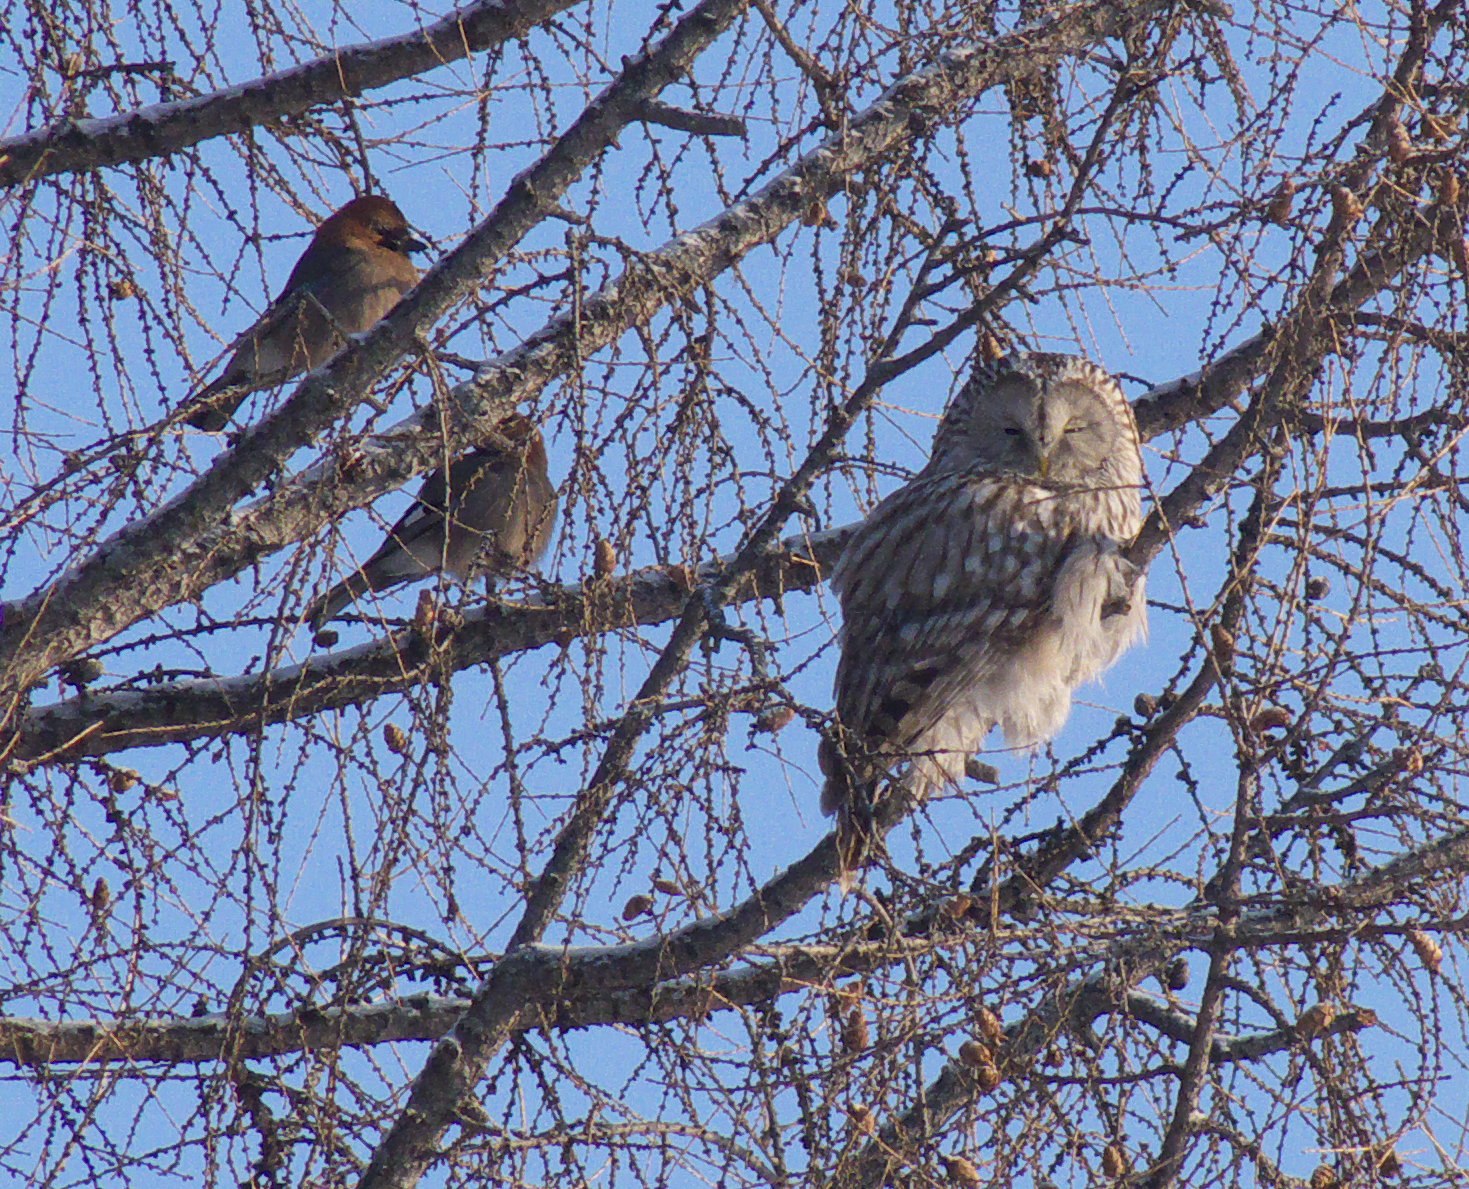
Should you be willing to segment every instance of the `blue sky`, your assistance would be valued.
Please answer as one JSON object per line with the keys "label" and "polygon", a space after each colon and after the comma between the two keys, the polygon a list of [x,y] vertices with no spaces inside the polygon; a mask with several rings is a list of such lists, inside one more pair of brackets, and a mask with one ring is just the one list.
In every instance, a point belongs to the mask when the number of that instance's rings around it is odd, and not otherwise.
{"label": "blue sky", "polygon": [[[206,746],[140,749],[112,758],[144,779],[110,803],[97,770],[57,777],[11,809],[22,843],[0,890],[12,940],[9,1013],[75,1017],[219,1010],[240,972],[227,955],[257,953],[295,927],[365,911],[424,929],[473,954],[501,947],[517,919],[515,885],[538,869],[556,825],[596,764],[607,724],[639,686],[667,631],[623,630],[511,658],[498,679],[484,667],[355,709]],[[897,214],[932,230],[939,191],[1003,254],[1031,239],[1070,175],[1038,180],[1011,166],[1048,152],[1033,121],[1020,144],[1003,93],[993,90],[957,131],[944,130],[906,176],[876,175],[829,204],[835,227],[793,227],[671,316],[601,352],[538,398],[564,509],[547,576],[573,583],[590,571],[593,538],[614,540],[622,566],[701,563],[730,550],[820,429],[828,406],[861,377],[866,346],[903,300],[916,249]],[[104,217],[44,190],[36,214],[0,197],[7,224],[26,228],[9,249],[7,309],[20,392],[6,425],[14,457],[0,469],[4,505],[18,505],[57,473],[63,453],[160,420],[279,288],[316,220],[352,195],[353,182],[320,136],[204,143],[190,166],[153,172],[173,207],[162,217],[126,170],[102,174]],[[1234,219],[1235,203],[1271,192],[1324,133],[1371,100],[1382,51],[1350,28],[1301,15],[1279,44],[1311,43],[1293,117],[1281,118],[1262,34],[1232,33],[1257,105],[1241,117],[1224,87],[1183,74],[1164,83],[1155,124],[1117,142],[1085,232],[1005,315],[1012,341],[1089,354],[1123,376],[1129,396],[1184,373],[1255,332],[1291,282],[1312,228]],[[703,695],[746,680],[738,648],[699,657],[647,741],[636,788],[621,800],[552,940],[583,944],[641,937],[735,901],[821,838],[814,732],[797,721],[776,737],[750,734],[751,713],[709,717]],[[448,348],[476,359],[507,349],[620,268],[620,252],[652,249],[722,210],[812,145],[810,93],[784,60],[755,52],[758,23],[746,23],[702,58],[695,88],[670,89],[666,101],[742,114],[747,136],[709,141],[658,127],[631,127],[563,203],[586,223],[544,222],[485,286],[483,318],[464,317]],[[359,116],[376,178],[442,251],[462,237],[606,79],[602,67],[639,48],[650,6],[615,3],[564,17],[586,42],[540,31],[495,60],[466,62],[367,96]],[[899,868],[941,863],[978,833],[1026,834],[1088,807],[1112,781],[1124,743],[1076,765],[1142,692],[1159,693],[1198,642],[1189,606],[1207,607],[1227,571],[1226,545],[1249,491],[1223,499],[1152,567],[1151,638],[1092,688],[1047,754],[992,754],[1002,785],[987,795],[943,798],[892,835]],[[110,681],[161,666],[172,675],[231,676],[312,656],[309,634],[288,621],[313,592],[371,551],[408,499],[400,492],[238,578],[131,629],[98,653]],[[1188,903],[1192,890],[1146,874],[1152,864],[1186,871],[1206,829],[1227,833],[1236,790],[1228,729],[1205,718],[1184,736],[1191,780],[1161,764],[1111,848],[1135,881],[1117,893],[1138,908]],[[223,443],[192,431],[169,431],[130,486],[95,469],[13,538],[0,561],[0,595],[15,599],[56,575],[93,541],[180,491]],[[851,521],[924,459],[933,424],[968,365],[969,338],[892,385],[848,441],[848,459],[814,493],[821,528]],[[604,1030],[540,1041],[596,1091],[652,1119],[719,1111],[720,1054],[758,1048],[735,1013],[720,1013],[695,1030],[704,1060],[691,1101],[661,1091],[656,1038]],[[835,607],[826,592],[740,608],[736,617],[770,639],[783,685],[805,706],[829,708]],[[187,1079],[137,1107],[125,1082],[106,1096],[100,1119],[142,1118],[132,1149],[165,1143],[199,1093]],[[381,5],[349,20],[329,6],[302,5],[299,18],[328,45],[400,30],[413,18],[409,6]],[[260,62],[244,13],[223,11],[208,87],[252,77]],[[1232,415],[1146,448],[1149,481],[1166,492]],[[422,1047],[352,1057],[348,1068],[398,1088],[419,1068]],[[30,1123],[32,1090],[0,1082],[24,1154],[65,1163]],[[871,38],[873,59],[850,103],[868,104],[899,68],[882,30],[841,33]],[[790,923],[783,936],[836,935],[856,909],[834,895]],[[659,898],[653,917],[624,924],[621,907],[656,875],[687,885],[689,900]],[[421,376],[395,389],[385,414],[359,414],[352,429],[391,427],[429,394]],[[175,35],[118,30],[120,53],[189,55]],[[1310,1173],[1306,1107],[1269,1134],[1289,1136],[1288,1172]],[[1062,71],[1067,108],[1094,105],[1105,66]],[[511,1122],[532,1078],[487,1087],[490,1115]],[[1361,478],[1363,453],[1341,440],[1322,473],[1333,484]],[[106,928],[95,926],[77,893],[102,876],[116,899]],[[0,109],[25,126],[24,77],[0,69]],[[58,938],[89,970],[66,995],[57,991]],[[366,615],[410,616],[417,592],[405,588],[365,607]],[[1394,647],[1411,642],[1407,625],[1388,618],[1360,627]],[[100,278],[132,277],[142,298],[104,301]],[[1399,413],[1433,397],[1439,375],[1401,391]],[[708,365],[689,362],[690,331],[714,330]],[[1024,976],[1024,962],[974,959],[991,979]],[[789,1012],[819,1034],[823,1003],[815,994]],[[1316,391],[1347,401],[1354,378],[1328,372]],[[291,981],[251,1001],[277,1010],[305,985]],[[1373,1062],[1421,1059],[1377,1034]],[[368,640],[383,629],[372,622],[340,626],[343,646]],[[1122,221],[1102,208],[1136,206],[1143,195],[1155,220]],[[277,38],[276,66],[319,50]],[[385,723],[409,732],[406,757],[383,744]],[[1387,1017],[1393,993],[1375,978],[1364,989]],[[906,259],[885,288],[868,284],[892,255]],[[1182,222],[1220,224],[1216,235],[1179,239]],[[1425,531],[1408,520],[1385,531],[1389,544]],[[549,1117],[533,1095],[522,1122],[535,1130]],[[196,1177],[198,1150],[184,1149],[178,1174]],[[76,1166],[58,1185],[109,1176]],[[1330,606],[1348,609],[1354,593],[1338,582]],[[1367,466],[1386,476],[1397,460],[1378,452]],[[567,1083],[561,1110],[575,1118],[579,1093]],[[1303,488],[1317,467],[1295,458]]]}

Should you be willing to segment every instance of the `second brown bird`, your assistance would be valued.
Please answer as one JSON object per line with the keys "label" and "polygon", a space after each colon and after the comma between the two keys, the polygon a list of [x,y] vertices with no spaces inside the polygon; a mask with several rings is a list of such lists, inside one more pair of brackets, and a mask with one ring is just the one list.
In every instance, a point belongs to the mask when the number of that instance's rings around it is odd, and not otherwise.
{"label": "second brown bird", "polygon": [[381,590],[443,570],[466,582],[480,576],[497,577],[530,567],[544,555],[550,543],[558,501],[549,477],[544,441],[538,428],[527,418],[516,413],[496,427],[510,449],[491,444],[476,449],[431,474],[378,550],[353,574],[311,603],[305,617],[314,630],[364,592]]}

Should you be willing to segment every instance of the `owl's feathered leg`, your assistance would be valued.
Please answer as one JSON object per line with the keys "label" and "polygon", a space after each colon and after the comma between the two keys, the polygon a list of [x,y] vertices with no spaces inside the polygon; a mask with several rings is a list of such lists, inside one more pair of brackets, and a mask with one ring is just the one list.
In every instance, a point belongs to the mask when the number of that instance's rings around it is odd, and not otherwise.
{"label": "owl's feathered leg", "polygon": [[1135,601],[1142,597],[1140,582],[1144,571],[1121,555],[1119,550],[1113,552],[1109,559],[1110,563],[1107,574],[1107,592],[1100,613],[1103,620],[1133,614]]}

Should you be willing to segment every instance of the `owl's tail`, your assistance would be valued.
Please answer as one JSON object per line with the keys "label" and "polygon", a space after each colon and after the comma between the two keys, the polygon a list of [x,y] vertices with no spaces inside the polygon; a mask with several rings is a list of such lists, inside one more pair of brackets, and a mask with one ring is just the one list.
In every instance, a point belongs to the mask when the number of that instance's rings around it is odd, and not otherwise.
{"label": "owl's tail", "polygon": [[835,832],[840,866],[837,878],[838,885],[844,894],[850,893],[861,870],[881,857],[886,852],[881,837],[872,827],[871,815],[844,811],[839,811]]}

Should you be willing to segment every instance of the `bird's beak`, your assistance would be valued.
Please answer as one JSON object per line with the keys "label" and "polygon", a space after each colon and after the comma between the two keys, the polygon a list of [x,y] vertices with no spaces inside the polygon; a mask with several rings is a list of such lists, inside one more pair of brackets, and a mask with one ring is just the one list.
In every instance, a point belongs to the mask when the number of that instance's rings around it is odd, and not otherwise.
{"label": "bird's beak", "polygon": [[389,246],[395,250],[406,254],[426,250],[430,247],[429,243],[418,235],[410,228],[405,227],[401,230],[394,232],[389,242]]}

